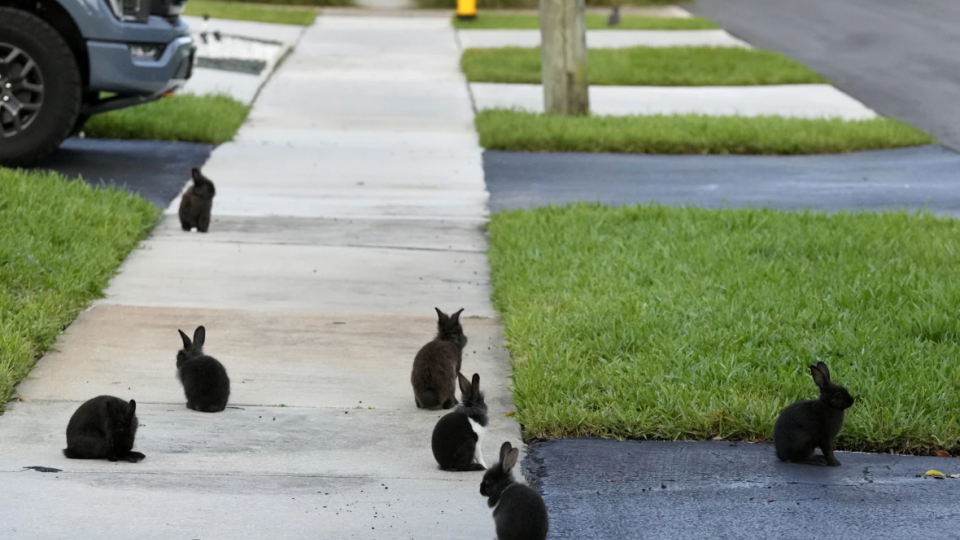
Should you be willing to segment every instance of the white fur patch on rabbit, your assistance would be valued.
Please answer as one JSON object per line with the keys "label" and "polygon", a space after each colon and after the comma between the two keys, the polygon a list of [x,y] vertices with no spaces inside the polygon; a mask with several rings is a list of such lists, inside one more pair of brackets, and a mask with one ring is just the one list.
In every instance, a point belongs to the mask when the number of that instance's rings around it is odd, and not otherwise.
{"label": "white fur patch on rabbit", "polygon": [[485,468],[487,468],[487,466],[483,459],[482,452],[482,442],[486,429],[486,428],[471,418],[468,418],[471,427],[477,436],[477,440],[475,448],[475,458],[478,463]]}

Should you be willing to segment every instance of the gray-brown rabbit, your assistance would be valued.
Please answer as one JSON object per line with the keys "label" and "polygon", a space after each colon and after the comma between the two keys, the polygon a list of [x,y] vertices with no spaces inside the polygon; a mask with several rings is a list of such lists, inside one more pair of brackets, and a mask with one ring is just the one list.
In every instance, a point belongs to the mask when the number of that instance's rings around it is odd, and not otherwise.
{"label": "gray-brown rabbit", "polygon": [[415,397],[416,407],[426,409],[451,408],[458,403],[455,394],[457,375],[460,371],[462,359],[462,351],[468,341],[458,320],[463,308],[449,316],[436,307],[435,309],[438,315],[438,332],[436,338],[422,347],[415,357],[411,377]]}
{"label": "gray-brown rabbit", "polygon": [[[774,441],[777,455],[779,460],[822,465],[839,466],[840,462],[834,456],[834,442],[843,425],[845,410],[853,405],[854,399],[845,388],[832,382],[828,368],[824,362],[818,362],[816,366],[810,366],[811,374],[820,391],[819,399],[796,402],[787,407],[779,416],[774,427]],[[814,456],[815,448],[820,448],[823,456]]]}
{"label": "gray-brown rabbit", "polygon": [[192,175],[194,185],[188,188],[182,198],[179,209],[179,217],[183,230],[188,231],[195,227],[200,233],[207,233],[211,218],[212,200],[216,193],[214,183],[202,174],[199,169],[193,168]]}

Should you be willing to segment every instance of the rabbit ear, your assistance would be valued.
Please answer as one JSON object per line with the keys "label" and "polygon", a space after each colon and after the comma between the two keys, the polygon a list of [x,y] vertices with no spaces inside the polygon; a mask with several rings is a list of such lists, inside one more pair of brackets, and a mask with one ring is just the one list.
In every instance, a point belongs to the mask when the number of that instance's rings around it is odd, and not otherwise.
{"label": "rabbit ear", "polygon": [[474,393],[478,393],[480,391],[479,382],[480,384],[480,379],[479,374],[475,373],[472,378],[472,382],[471,386],[472,390]]}
{"label": "rabbit ear", "polygon": [[205,181],[205,179],[202,174],[200,170],[196,168],[193,168],[191,172],[192,174],[192,179],[193,179],[195,183],[201,183]]}
{"label": "rabbit ear", "polygon": [[128,403],[128,407],[127,411],[128,417],[132,418],[135,414],[137,405],[135,400],[131,399]]}
{"label": "rabbit ear", "polygon": [[826,377],[829,382],[830,379],[830,374],[829,369],[825,363],[821,361],[818,361],[817,365],[817,369],[823,373]]}
{"label": "rabbit ear", "polygon": [[439,309],[440,308],[435,307],[436,313],[437,311],[439,321],[441,324],[445,324],[449,319],[449,316]]}
{"label": "rabbit ear", "polygon": [[500,452],[500,462],[502,463],[504,459],[507,454],[512,448],[512,446],[510,442],[504,442],[501,447]]}
{"label": "rabbit ear", "polygon": [[811,365],[810,368],[812,377],[818,387],[822,388],[826,387],[829,383],[829,377],[821,371],[819,367]]}
{"label": "rabbit ear", "polygon": [[198,348],[203,346],[205,339],[205,329],[203,325],[198,326],[194,333],[193,341]]}
{"label": "rabbit ear", "polygon": [[188,349],[192,347],[192,343],[190,339],[183,331],[178,329],[178,331],[182,339],[184,347]]}
{"label": "rabbit ear", "polygon": [[461,308],[461,309],[454,313],[450,316],[450,321],[454,323],[457,323],[459,319],[460,314],[464,311],[464,308]]}
{"label": "rabbit ear", "polygon": [[472,393],[472,389],[471,384],[467,378],[461,373],[458,373],[458,377],[459,385],[461,391],[463,395],[468,395]]}
{"label": "rabbit ear", "polygon": [[502,465],[505,472],[510,472],[512,468],[516,465],[518,459],[519,453],[519,448],[512,448],[506,455],[502,462]]}

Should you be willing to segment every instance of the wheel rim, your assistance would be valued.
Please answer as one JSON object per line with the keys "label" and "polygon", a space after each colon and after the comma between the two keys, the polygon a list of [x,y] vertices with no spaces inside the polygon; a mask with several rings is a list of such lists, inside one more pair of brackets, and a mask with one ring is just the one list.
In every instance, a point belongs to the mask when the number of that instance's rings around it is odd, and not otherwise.
{"label": "wheel rim", "polygon": [[39,67],[29,55],[19,47],[0,42],[0,131],[3,137],[12,137],[28,128],[36,118],[43,102],[44,92],[43,80]]}

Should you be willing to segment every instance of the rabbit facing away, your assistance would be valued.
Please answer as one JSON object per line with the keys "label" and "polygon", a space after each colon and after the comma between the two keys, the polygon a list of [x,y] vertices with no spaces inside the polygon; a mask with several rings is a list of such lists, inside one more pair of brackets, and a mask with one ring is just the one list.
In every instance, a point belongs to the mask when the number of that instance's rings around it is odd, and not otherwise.
{"label": "rabbit facing away", "polygon": [[189,231],[193,228],[197,228],[198,232],[207,233],[210,224],[212,205],[212,200],[216,193],[215,187],[212,181],[201,173],[199,169],[193,167],[192,172],[193,186],[189,187],[182,197],[179,209],[179,217],[183,231]]}
{"label": "rabbit facing away", "polygon": [[458,320],[463,308],[449,316],[438,308],[434,308],[438,315],[438,332],[434,340],[423,346],[418,352],[414,360],[411,379],[415,397],[416,407],[424,409],[449,409],[457,404],[455,391],[457,376],[461,368],[462,352],[468,341]]}
{"label": "rabbit facing away", "polygon": [[125,460],[135,464],[145,458],[144,454],[132,450],[138,425],[135,400],[126,401],[116,397],[103,395],[91,399],[82,404],[71,417],[66,430],[67,446],[63,451],[65,457],[73,459],[106,459],[110,461]]}
{"label": "rabbit facing away", "polygon": [[205,341],[205,326],[198,326],[195,331],[192,341],[182,330],[178,330],[183,342],[183,348],[177,353],[177,375],[183,385],[187,401],[187,408],[201,412],[219,412],[225,409],[230,393],[230,380],[224,367],[219,361],[212,357],[204,354],[202,348]]}
{"label": "rabbit facing away", "polygon": [[443,416],[437,423],[433,432],[431,444],[433,453],[441,469],[451,471],[479,471],[487,468],[482,456],[482,439],[489,421],[483,394],[480,390],[480,381],[478,373],[473,375],[471,383],[462,374],[458,373],[459,384],[462,394],[462,401],[455,410]]}
{"label": "rabbit facing away", "polygon": [[493,515],[498,540],[546,540],[549,527],[547,508],[539,493],[527,485],[516,483],[511,472],[518,460],[519,449],[513,448],[509,442],[504,442],[501,447],[499,461],[485,473],[480,488],[481,495],[488,497],[488,505],[493,509]]}
{"label": "rabbit facing away", "polygon": [[[814,366],[810,366],[811,375],[819,389],[819,399],[802,401],[791,404],[779,415],[774,427],[774,440],[777,457],[782,461],[834,466],[840,465],[833,452],[835,440],[843,425],[846,410],[854,404],[854,399],[845,388],[832,382],[827,364],[819,362]],[[824,456],[814,456],[815,448],[819,448]]]}

